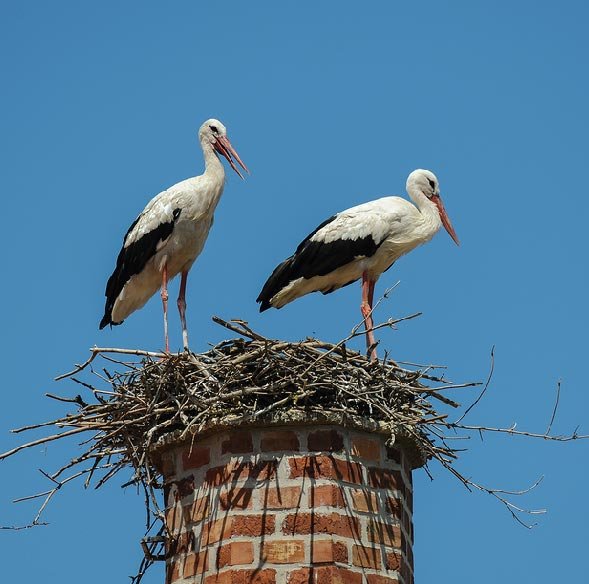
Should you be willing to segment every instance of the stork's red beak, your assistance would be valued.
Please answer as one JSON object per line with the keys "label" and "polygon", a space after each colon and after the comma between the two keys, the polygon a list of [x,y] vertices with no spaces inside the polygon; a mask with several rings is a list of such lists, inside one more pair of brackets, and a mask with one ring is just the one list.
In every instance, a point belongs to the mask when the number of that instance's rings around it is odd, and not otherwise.
{"label": "stork's red beak", "polygon": [[461,245],[455,231],[447,214],[442,201],[439,195],[434,195],[431,199],[436,205],[438,209],[442,223],[448,233],[457,245]]}
{"label": "stork's red beak", "polygon": [[214,144],[213,145],[214,149],[225,157],[235,172],[243,179],[245,179],[235,164],[232,157],[234,157],[241,167],[249,174],[249,171],[245,164],[244,164],[226,136],[218,136]]}

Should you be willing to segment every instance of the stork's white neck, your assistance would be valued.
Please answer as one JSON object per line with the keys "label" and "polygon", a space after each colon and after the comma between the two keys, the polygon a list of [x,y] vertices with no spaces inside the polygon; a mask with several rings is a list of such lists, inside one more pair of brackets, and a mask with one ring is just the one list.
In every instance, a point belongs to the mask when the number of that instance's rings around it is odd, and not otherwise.
{"label": "stork's white neck", "polygon": [[221,184],[221,186],[224,182],[225,176],[225,170],[223,165],[217,154],[210,143],[202,143],[202,147],[205,164],[205,170],[204,175]]}
{"label": "stork's white neck", "polygon": [[421,232],[422,230],[424,238],[428,239],[435,235],[442,225],[438,207],[419,189],[413,185],[407,188],[407,192],[419,211],[422,221]]}

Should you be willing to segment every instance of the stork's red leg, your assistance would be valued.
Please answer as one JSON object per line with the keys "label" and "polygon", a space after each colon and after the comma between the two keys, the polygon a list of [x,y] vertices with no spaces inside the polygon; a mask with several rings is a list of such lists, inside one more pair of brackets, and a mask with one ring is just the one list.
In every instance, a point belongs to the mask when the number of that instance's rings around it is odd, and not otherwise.
{"label": "stork's red leg", "polygon": [[188,337],[185,314],[186,308],[186,303],[185,298],[187,279],[188,271],[182,271],[181,276],[181,281],[178,299],[177,298],[177,303],[182,327],[183,345],[184,349],[188,351]]}
{"label": "stork's red leg", "polygon": [[168,300],[168,293],[167,289],[168,279],[167,264],[165,261],[162,268],[162,273],[161,296],[163,305],[164,327],[165,348],[165,352],[169,353],[168,326],[167,314]]}
{"label": "stork's red leg", "polygon": [[[362,295],[361,312],[363,316],[366,332],[366,339],[367,351],[376,343],[373,331],[372,306],[375,282],[369,279],[365,271],[362,275]],[[370,360],[375,361],[377,357],[375,348],[370,353]]]}

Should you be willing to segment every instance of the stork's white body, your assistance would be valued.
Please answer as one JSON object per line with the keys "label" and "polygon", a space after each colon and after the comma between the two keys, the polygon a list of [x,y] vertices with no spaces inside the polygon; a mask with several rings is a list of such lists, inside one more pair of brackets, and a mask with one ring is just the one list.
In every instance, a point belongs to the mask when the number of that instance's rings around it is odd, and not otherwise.
{"label": "stork's white body", "polygon": [[[157,253],[147,261],[142,271],[130,278],[117,298],[112,311],[112,320],[116,323],[121,322],[134,312],[142,307],[161,287],[163,265],[167,262],[168,278],[171,279],[183,271],[188,271],[202,251],[214,219],[214,212],[223,192],[225,175],[223,166],[213,153],[216,164],[212,163],[203,175],[182,181],[156,196],[149,202],[132,231],[126,237],[124,246],[127,247],[162,224],[173,220],[174,209],[182,209],[171,234],[157,245]],[[211,166],[219,166],[213,170]]]}
{"label": "stork's white body", "polygon": [[368,257],[360,255],[330,273],[309,278],[298,278],[290,283],[272,298],[272,306],[279,308],[300,297],[314,291],[331,292],[361,278],[364,272],[374,282],[398,259],[418,246],[427,242],[438,232],[442,224],[436,206],[426,198],[421,202],[421,209],[400,196],[385,197],[356,206],[339,213],[334,220],[318,231],[309,240],[313,242],[327,244],[337,241],[362,239],[370,236],[378,247],[374,255]]}

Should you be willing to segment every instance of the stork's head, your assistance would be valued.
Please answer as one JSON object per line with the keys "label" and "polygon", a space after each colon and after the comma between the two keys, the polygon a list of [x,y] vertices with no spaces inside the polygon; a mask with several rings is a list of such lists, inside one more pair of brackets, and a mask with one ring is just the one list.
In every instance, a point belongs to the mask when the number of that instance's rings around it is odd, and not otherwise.
{"label": "stork's head", "polygon": [[235,164],[233,158],[237,161],[242,168],[249,174],[249,170],[241,160],[239,156],[227,137],[227,132],[225,127],[218,119],[209,119],[199,128],[199,138],[203,147],[208,144],[218,153],[225,157],[235,172],[243,179],[243,176]]}
{"label": "stork's head", "polygon": [[439,213],[441,221],[448,233],[457,245],[460,245],[459,240],[446,212],[440,194],[439,183],[437,178],[430,170],[417,169],[410,174],[407,180],[406,188],[408,193],[412,195],[417,192],[422,194],[433,203],[434,203]]}

